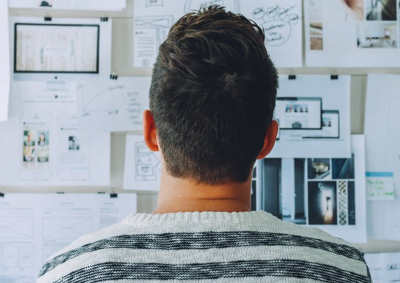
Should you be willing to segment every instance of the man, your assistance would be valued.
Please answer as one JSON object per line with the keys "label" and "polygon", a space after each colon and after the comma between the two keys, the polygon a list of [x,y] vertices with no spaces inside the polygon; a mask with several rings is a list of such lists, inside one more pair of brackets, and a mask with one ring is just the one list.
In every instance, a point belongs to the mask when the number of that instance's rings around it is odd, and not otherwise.
{"label": "man", "polygon": [[282,222],[264,211],[250,212],[251,172],[256,159],[264,158],[272,149],[278,129],[277,123],[272,120],[277,89],[277,73],[265,49],[263,32],[256,24],[239,15],[227,12],[222,7],[212,6],[195,13],[187,14],[172,27],[167,39],[162,45],[154,68],[150,94],[150,111],[144,112],[144,136],[147,146],[154,151],[160,151],[162,162],[162,172],[158,206],[154,214],[138,214],[129,216],[120,223],[101,231],[81,238],[49,260],[42,269],[38,282],[260,282],[371,282],[362,254],[342,240],[333,237],[319,230]]}

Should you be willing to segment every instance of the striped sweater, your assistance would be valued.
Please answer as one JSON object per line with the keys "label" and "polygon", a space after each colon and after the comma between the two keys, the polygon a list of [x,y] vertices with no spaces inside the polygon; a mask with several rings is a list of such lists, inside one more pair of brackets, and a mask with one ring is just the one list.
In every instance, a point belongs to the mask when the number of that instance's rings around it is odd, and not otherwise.
{"label": "striped sweater", "polygon": [[87,283],[102,282],[211,282],[222,283],[245,282],[306,283],[329,282],[372,282],[362,254],[343,240],[334,237],[318,229],[300,226],[282,221],[263,211],[235,213],[219,212],[193,212],[162,214],[136,214],[126,217],[122,222],[95,233],[84,236],[48,260],[44,265],[39,275],[37,283],[58,282],[83,282]]}

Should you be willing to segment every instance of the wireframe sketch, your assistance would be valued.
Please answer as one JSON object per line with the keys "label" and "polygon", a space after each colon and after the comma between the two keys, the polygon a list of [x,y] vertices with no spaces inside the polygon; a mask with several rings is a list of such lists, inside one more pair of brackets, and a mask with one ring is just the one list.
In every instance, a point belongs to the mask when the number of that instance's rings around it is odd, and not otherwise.
{"label": "wireframe sketch", "polygon": [[155,16],[137,17],[134,22],[134,41],[136,53],[135,57],[139,59],[142,67],[151,67],[155,60],[160,45],[164,42],[167,37],[169,30],[173,23],[174,19],[172,15],[167,15],[163,16]]}
{"label": "wireframe sketch", "polygon": [[34,237],[34,220],[33,216],[28,216],[29,210],[26,216],[17,216],[5,215],[0,216],[0,239],[9,240],[32,238]]}
{"label": "wireframe sketch", "polygon": [[286,43],[290,39],[292,31],[292,26],[300,24],[300,15],[292,11],[296,10],[296,5],[288,7],[284,7],[276,4],[276,6],[264,8],[265,7],[258,7],[253,10],[253,17],[258,24],[264,29],[266,38],[264,43],[268,46],[280,46]]}
{"label": "wireframe sketch", "polygon": [[93,231],[93,225],[91,217],[72,217],[68,218],[64,217],[47,217],[42,219],[43,230],[42,235],[43,239],[47,240],[56,239],[69,239],[73,240],[78,238],[83,235]]}
{"label": "wireframe sketch", "polygon": [[194,10],[198,10],[202,7],[212,5],[219,5],[225,7],[227,11],[228,10],[236,13],[240,13],[240,1],[238,0],[186,0],[186,2],[184,8],[184,12],[185,14],[189,12]]}
{"label": "wireframe sketch", "polygon": [[158,176],[160,172],[160,161],[158,157],[152,152],[147,148],[144,142],[137,142],[135,145],[135,166],[136,170],[135,175],[135,180],[140,181],[156,181]]}
{"label": "wireframe sketch", "polygon": [[98,26],[49,25],[16,24],[16,72],[83,72],[96,73],[98,70]]}

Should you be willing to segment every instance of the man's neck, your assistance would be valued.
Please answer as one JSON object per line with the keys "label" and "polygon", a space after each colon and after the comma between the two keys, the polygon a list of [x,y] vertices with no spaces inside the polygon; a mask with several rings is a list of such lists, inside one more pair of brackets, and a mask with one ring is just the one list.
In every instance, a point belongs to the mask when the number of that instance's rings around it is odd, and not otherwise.
{"label": "man's neck", "polygon": [[158,202],[158,206],[153,213],[169,213],[184,212],[207,211],[230,212],[237,212],[250,211],[251,207],[251,179],[244,183],[235,183],[219,185],[214,185],[198,184],[192,180],[188,179],[175,178],[163,172],[161,179],[161,183]]}

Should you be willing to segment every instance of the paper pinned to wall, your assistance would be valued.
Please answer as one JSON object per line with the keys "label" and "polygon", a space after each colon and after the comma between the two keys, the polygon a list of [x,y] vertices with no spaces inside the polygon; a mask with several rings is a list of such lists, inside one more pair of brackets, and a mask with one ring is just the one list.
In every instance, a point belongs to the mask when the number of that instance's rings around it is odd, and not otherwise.
{"label": "paper pinned to wall", "polygon": [[0,184],[7,186],[37,185],[44,186],[108,186],[110,181],[110,155],[111,139],[109,133],[92,131],[88,132],[78,131],[77,126],[75,83],[14,82],[12,87],[13,93],[11,103],[9,120],[0,124],[1,145],[0,150]]}
{"label": "paper pinned to wall", "polygon": [[107,0],[98,0],[94,1],[88,0],[46,0],[42,1],[36,0],[9,0],[9,6],[12,8],[49,8],[56,9],[79,10],[86,10],[109,11],[120,11],[126,7],[126,0],[115,0],[111,1]]}
{"label": "paper pinned to wall", "polygon": [[48,258],[77,239],[85,234],[96,231],[117,223],[131,213],[136,213],[137,201],[136,194],[118,194],[117,198],[110,198],[110,194],[6,194],[0,201],[0,282],[35,282],[41,268]]}
{"label": "paper pinned to wall", "polygon": [[[399,91],[400,87],[400,75],[369,75],[368,78],[365,120],[366,152],[368,152],[366,160],[366,172],[393,172],[394,194],[396,196],[400,195],[400,162],[400,133],[398,129],[400,128],[400,112],[397,110],[400,103]],[[400,240],[400,219],[395,212],[400,213],[398,209],[400,206],[400,198],[396,197],[394,200],[386,201],[368,201],[368,235],[371,239],[394,240]]]}
{"label": "paper pinned to wall", "polygon": [[394,184],[393,177],[393,172],[366,172],[367,190],[367,200],[395,200]]}
{"label": "paper pinned to wall", "polygon": [[270,55],[274,63],[279,67],[300,67],[302,64],[302,0],[288,0],[284,1],[272,0],[268,1],[258,0],[249,1],[241,0],[221,0],[217,1],[201,0],[180,0],[176,1],[154,0],[134,0],[134,67],[152,67],[157,56],[159,47],[166,38],[170,28],[181,17],[188,12],[199,9],[203,5],[217,4],[223,6],[228,10],[236,13],[240,13],[253,20],[265,30],[266,36],[265,44]]}
{"label": "paper pinned to wall", "polygon": [[333,235],[351,242],[361,243],[367,241],[366,226],[366,202],[365,179],[365,154],[364,135],[352,135],[352,158],[331,158],[327,156],[323,158],[286,158],[282,159],[274,158],[267,158],[263,160],[262,175],[264,187],[259,197],[262,201],[260,208],[286,221],[319,228]]}
{"label": "paper pinned to wall", "polygon": [[0,1],[0,37],[2,40],[2,44],[0,44],[0,76],[1,80],[0,87],[0,121],[5,121],[8,117],[9,98],[10,88],[10,77],[11,67],[10,62],[9,39],[9,33],[8,8],[7,1]]}
{"label": "paper pinned to wall", "polygon": [[159,152],[153,152],[148,149],[143,139],[143,136],[132,135],[128,135],[126,141],[125,169],[124,172],[124,183],[123,188],[129,190],[157,191],[159,190],[161,174],[161,164]]}
{"label": "paper pinned to wall", "polygon": [[400,66],[400,45],[399,40],[400,18],[400,10],[396,0],[380,1],[352,1],[334,0],[330,1],[316,0],[305,0],[304,7],[306,62],[306,66],[333,67],[396,67]]}
{"label": "paper pinned to wall", "polygon": [[268,158],[306,158],[312,156],[316,158],[323,158],[327,156],[334,158],[349,158],[351,154],[350,119],[350,76],[341,76],[336,80],[332,80],[330,76],[305,76],[296,76],[295,80],[290,79],[286,76],[279,76],[280,86],[278,92],[278,97],[274,115],[274,119],[279,120],[280,129],[279,138],[276,142],[273,150],[268,156]]}
{"label": "paper pinned to wall", "polygon": [[77,90],[78,122],[79,130],[90,130],[114,132],[115,131],[142,131],[142,117],[143,111],[149,107],[148,95],[151,79],[150,77],[118,77],[117,80],[86,81],[78,83]]}
{"label": "paper pinned to wall", "polygon": [[374,283],[381,283],[398,282],[400,278],[400,253],[384,253],[368,254],[367,252],[364,256],[366,262],[369,268],[371,274],[371,278]]}

